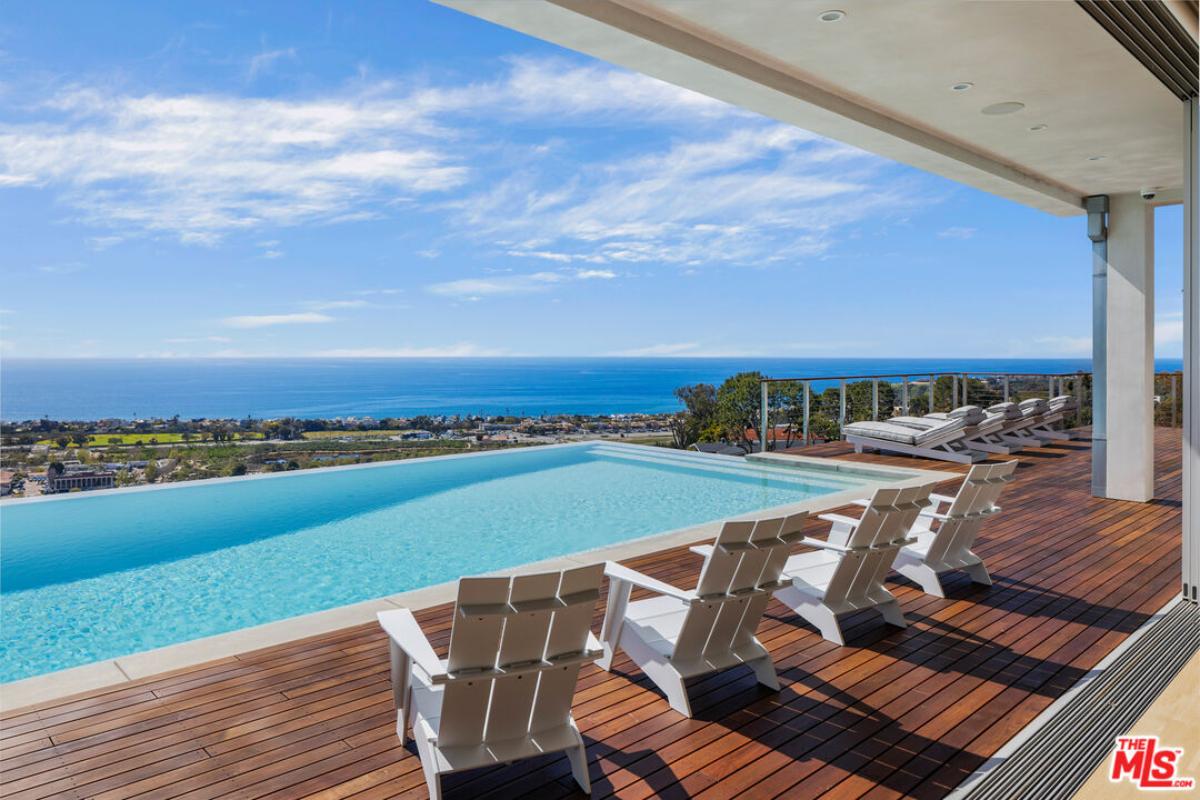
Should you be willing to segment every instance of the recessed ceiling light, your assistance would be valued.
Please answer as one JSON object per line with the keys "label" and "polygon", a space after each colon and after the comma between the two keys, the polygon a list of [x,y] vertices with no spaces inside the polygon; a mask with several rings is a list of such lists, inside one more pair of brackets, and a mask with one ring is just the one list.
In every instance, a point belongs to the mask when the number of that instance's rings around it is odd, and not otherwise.
{"label": "recessed ceiling light", "polygon": [[960,82],[955,84],[950,87],[953,91],[960,92],[966,91],[972,88],[974,84],[970,82]]}
{"label": "recessed ceiling light", "polygon": [[1046,130],[1049,126],[1045,124],[1036,124],[1029,127],[1028,130],[1032,132],[1038,132]]}
{"label": "recessed ceiling light", "polygon": [[1100,155],[1088,156],[1087,160],[1092,162],[1104,160],[1106,156]]}
{"label": "recessed ceiling light", "polygon": [[819,14],[819,19],[824,22],[834,22],[842,20],[846,15],[844,11],[840,10],[829,10]]}
{"label": "recessed ceiling light", "polygon": [[1025,107],[1023,103],[1012,101],[993,104],[985,107],[980,112],[986,115],[1004,115],[1014,113],[1020,111]]}

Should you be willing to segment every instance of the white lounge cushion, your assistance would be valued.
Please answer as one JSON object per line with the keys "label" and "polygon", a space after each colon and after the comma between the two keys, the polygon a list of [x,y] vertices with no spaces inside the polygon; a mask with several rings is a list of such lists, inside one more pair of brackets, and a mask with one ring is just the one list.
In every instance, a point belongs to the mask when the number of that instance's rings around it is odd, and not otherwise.
{"label": "white lounge cushion", "polygon": [[1077,410],[1078,404],[1076,398],[1070,395],[1061,395],[1053,398],[1049,401],[1049,405],[1052,410],[1067,412]]}
{"label": "white lounge cushion", "polygon": [[940,424],[926,429],[886,422],[878,422],[868,421],[852,423],[844,427],[844,431],[848,434],[885,441],[895,442],[912,446],[919,446],[931,440],[942,439],[945,435],[963,427],[962,419],[944,421]]}
{"label": "white lounge cushion", "polygon": [[1043,414],[1050,410],[1049,404],[1044,400],[1040,398],[1030,398],[1021,402],[1019,406],[1022,412],[1025,417]]}
{"label": "white lounge cushion", "polygon": [[1006,420],[1017,420],[1023,417],[1020,407],[1016,403],[1010,402],[1002,402],[988,407],[987,411],[990,413],[1003,413]]}

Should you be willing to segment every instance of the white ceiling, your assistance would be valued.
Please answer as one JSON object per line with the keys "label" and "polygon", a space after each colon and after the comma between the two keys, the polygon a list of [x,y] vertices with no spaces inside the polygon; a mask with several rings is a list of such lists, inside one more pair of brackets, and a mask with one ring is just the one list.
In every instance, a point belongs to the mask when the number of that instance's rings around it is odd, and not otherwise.
{"label": "white ceiling", "polygon": [[[975,1],[944,0],[443,0],[439,2],[581,52],[708,94],[798,126],[1053,213],[1080,213],[1079,200],[1086,195],[1134,192],[1145,188],[1174,189],[1182,185],[1183,105],[1074,2],[1046,0]],[[982,115],[981,108],[1008,100],[1024,103],[1022,111],[1000,116]],[[839,22],[821,22],[818,14],[833,8],[846,12]],[[969,91],[955,92],[949,87],[961,81],[975,84]]]}

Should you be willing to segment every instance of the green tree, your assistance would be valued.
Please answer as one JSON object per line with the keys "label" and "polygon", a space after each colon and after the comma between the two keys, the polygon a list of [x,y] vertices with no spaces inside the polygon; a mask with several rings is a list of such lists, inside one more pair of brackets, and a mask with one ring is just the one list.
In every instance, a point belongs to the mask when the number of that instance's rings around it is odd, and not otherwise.
{"label": "green tree", "polygon": [[729,440],[750,447],[753,441],[752,435],[759,427],[761,397],[760,390],[763,375],[755,370],[736,374],[727,379],[717,390],[716,401],[716,420],[725,437]]}
{"label": "green tree", "polygon": [[56,445],[61,449],[65,449],[69,445],[71,440],[68,436],[64,435],[59,435],[54,440]]}
{"label": "green tree", "polygon": [[716,388],[710,384],[697,384],[680,387],[675,390],[675,396],[683,403],[685,410],[673,415],[670,421],[673,447],[684,449],[712,434],[716,429]]}
{"label": "green tree", "polygon": [[159,476],[159,470],[156,460],[150,458],[144,470],[144,477],[147,483],[152,483],[156,482]]}
{"label": "green tree", "polygon": [[90,435],[85,432],[75,432],[70,437],[73,443],[80,447],[86,446],[90,440]]}

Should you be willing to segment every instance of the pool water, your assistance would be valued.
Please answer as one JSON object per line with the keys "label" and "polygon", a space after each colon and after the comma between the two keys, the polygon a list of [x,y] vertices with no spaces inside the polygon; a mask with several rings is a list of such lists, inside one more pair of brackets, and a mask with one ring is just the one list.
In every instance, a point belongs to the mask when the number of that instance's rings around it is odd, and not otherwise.
{"label": "pool water", "polygon": [[0,507],[0,682],[12,680],[418,588],[450,580],[796,502],[856,487],[870,479],[825,470],[763,467],[738,460],[628,445],[591,443],[226,480],[7,503]]}

